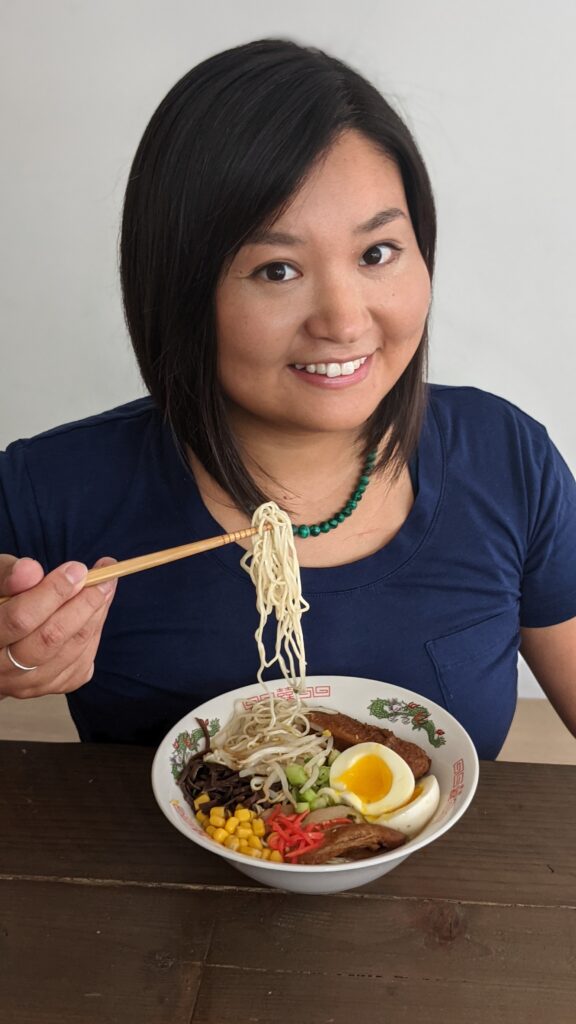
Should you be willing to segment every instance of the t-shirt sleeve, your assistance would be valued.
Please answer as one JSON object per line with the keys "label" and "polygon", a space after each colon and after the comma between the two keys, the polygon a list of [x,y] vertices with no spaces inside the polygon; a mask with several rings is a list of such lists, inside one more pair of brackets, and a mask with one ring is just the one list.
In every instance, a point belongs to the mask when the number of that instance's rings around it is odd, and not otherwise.
{"label": "t-shirt sleeve", "polygon": [[535,512],[529,537],[524,569],[520,609],[520,624],[526,627],[545,627],[576,617],[576,481],[562,457],[546,434],[544,452],[539,469],[539,489],[535,494]]}
{"label": "t-shirt sleeve", "polygon": [[25,443],[16,442],[0,453],[0,554],[12,554],[18,557],[28,556],[37,559],[46,568],[47,563],[45,541],[33,486],[27,467]]}

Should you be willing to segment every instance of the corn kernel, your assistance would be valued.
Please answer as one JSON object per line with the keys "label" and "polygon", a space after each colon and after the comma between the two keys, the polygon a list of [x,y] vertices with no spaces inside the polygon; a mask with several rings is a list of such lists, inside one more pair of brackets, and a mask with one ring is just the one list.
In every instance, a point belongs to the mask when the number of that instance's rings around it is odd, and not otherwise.
{"label": "corn kernel", "polygon": [[277,863],[283,863],[283,858],[280,852],[276,850],[272,850],[270,854],[270,861]]}
{"label": "corn kernel", "polygon": [[228,848],[236,852],[240,850],[240,840],[236,836],[228,834],[226,839],[224,840],[223,845]]}
{"label": "corn kernel", "polygon": [[252,825],[254,835],[261,837],[265,835],[265,823],[262,818],[256,818]]}
{"label": "corn kernel", "polygon": [[239,839],[239,852],[245,852],[249,849],[248,842],[246,839]]}
{"label": "corn kernel", "polygon": [[211,813],[210,818],[210,824],[217,828],[223,828],[225,825],[225,817]]}
{"label": "corn kernel", "polygon": [[204,793],[197,797],[194,801],[194,808],[197,810],[201,805],[210,801],[210,798],[208,794]]}
{"label": "corn kernel", "polygon": [[250,810],[250,820],[253,820],[258,816],[256,812],[252,810]]}
{"label": "corn kernel", "polygon": [[200,824],[204,824],[209,822],[209,818],[206,814],[199,810],[196,813],[196,817]]}
{"label": "corn kernel", "polygon": [[218,816],[225,817],[226,813],[226,809],[222,806],[216,806],[211,809],[211,813],[217,814]]}
{"label": "corn kernel", "polygon": [[228,838],[229,832],[228,834],[224,828],[216,828],[213,837],[219,844],[223,843],[226,838]]}
{"label": "corn kernel", "polygon": [[240,808],[236,810],[236,816],[240,822],[247,822],[251,820],[251,813],[248,809],[244,808]]}
{"label": "corn kernel", "polygon": [[252,834],[247,841],[250,848],[258,850],[262,850],[262,844],[260,838]]}
{"label": "corn kernel", "polygon": [[213,837],[216,830],[213,825],[207,825],[205,829],[206,833],[212,837]]}
{"label": "corn kernel", "polygon": [[227,819],[225,823],[225,827],[229,834],[233,834],[238,826],[239,822],[237,817],[233,816]]}
{"label": "corn kernel", "polygon": [[271,850],[267,848],[263,848],[262,851],[262,859],[265,860],[269,860],[271,856],[272,851]]}
{"label": "corn kernel", "polygon": [[245,851],[245,855],[258,859],[262,859],[262,851],[257,849],[249,848]]}
{"label": "corn kernel", "polygon": [[237,827],[235,834],[241,839],[247,839],[253,835],[252,829],[249,825],[243,824]]}

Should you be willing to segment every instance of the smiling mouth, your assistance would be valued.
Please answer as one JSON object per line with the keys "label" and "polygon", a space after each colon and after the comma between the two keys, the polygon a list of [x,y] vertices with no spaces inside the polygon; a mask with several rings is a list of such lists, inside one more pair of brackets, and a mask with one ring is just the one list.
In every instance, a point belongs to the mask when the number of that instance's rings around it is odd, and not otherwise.
{"label": "smiling mouth", "polygon": [[366,361],[368,357],[365,356],[358,359],[342,362],[299,364],[293,364],[295,369],[304,371],[310,374],[323,375],[332,378],[343,376],[349,376],[356,372]]}

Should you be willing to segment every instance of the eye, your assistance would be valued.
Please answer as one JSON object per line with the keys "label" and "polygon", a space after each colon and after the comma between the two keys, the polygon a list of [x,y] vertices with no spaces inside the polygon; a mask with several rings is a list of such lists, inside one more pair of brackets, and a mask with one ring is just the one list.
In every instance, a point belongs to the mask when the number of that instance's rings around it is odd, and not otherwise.
{"label": "eye", "polygon": [[281,262],[272,262],[256,271],[255,276],[270,282],[281,282],[293,280],[298,276],[297,272],[290,264]]}
{"label": "eye", "polygon": [[381,266],[391,262],[394,258],[394,254],[398,252],[398,248],[389,244],[381,243],[371,247],[363,253],[360,263],[364,266]]}

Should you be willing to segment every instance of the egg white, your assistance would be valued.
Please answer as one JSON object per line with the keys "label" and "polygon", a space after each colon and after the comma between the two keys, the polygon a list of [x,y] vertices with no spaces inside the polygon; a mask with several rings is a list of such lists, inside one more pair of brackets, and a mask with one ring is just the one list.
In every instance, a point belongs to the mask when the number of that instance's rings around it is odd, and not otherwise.
{"label": "egg white", "polygon": [[388,826],[397,830],[410,837],[421,831],[433,816],[438,806],[440,798],[440,790],[436,777],[431,774],[418,780],[416,784],[416,795],[410,802],[394,811],[382,814],[375,818],[369,819],[374,823]]}
{"label": "egg white", "polygon": [[[365,816],[377,816],[394,810],[409,801],[414,791],[415,785],[414,776],[407,762],[395,752],[382,744],[371,742],[367,742],[354,745],[343,752],[334,760],[330,772],[330,787],[337,792],[339,800],[357,809]],[[392,775],[392,782],[388,793],[378,800],[367,802],[343,783],[340,778],[357,762],[370,755],[375,755],[386,764]]]}

